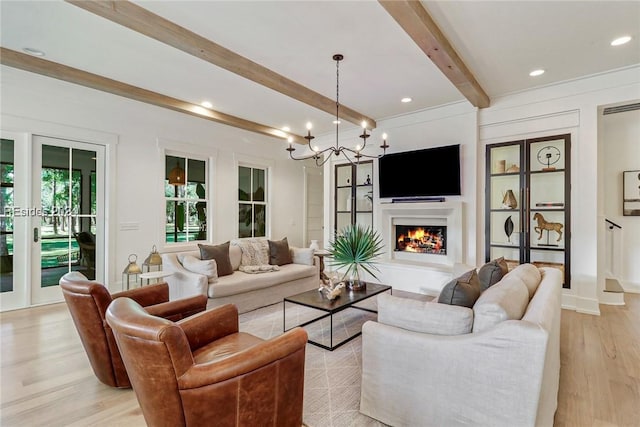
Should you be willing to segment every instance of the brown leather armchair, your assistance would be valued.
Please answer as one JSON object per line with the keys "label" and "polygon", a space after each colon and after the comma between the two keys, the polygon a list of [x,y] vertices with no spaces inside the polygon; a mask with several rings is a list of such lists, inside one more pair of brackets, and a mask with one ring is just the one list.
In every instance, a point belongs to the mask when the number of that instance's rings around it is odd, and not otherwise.
{"label": "brown leather armchair", "polygon": [[72,280],[63,276],[60,280],[60,285],[65,299],[73,320],[94,372],[100,381],[109,386],[121,388],[131,387],[130,382],[119,352],[112,332],[105,320],[105,313],[111,301],[121,297],[127,297],[136,301],[150,313],[173,320],[178,320],[206,310],[207,298],[202,295],[175,301],[169,301],[169,292],[167,283],[147,286],[111,295],[105,286],[99,283],[86,280]]}
{"label": "brown leather armchair", "polygon": [[260,425],[301,427],[302,422],[305,350],[308,335],[302,328],[296,328],[268,341],[238,330],[238,311],[234,305],[228,304],[175,323],[149,314],[138,304],[130,299],[120,298],[112,303],[107,310],[106,319],[113,330],[133,387],[148,426],[255,426]]}

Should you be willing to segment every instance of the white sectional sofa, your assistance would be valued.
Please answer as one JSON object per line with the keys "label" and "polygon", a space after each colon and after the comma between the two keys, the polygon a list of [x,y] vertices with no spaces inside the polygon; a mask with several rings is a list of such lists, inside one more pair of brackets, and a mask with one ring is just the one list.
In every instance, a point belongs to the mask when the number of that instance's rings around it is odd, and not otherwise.
{"label": "white sectional sofa", "polygon": [[229,257],[233,270],[232,274],[218,277],[210,278],[203,274],[186,269],[181,262],[185,256],[190,256],[200,259],[200,251],[194,251],[167,253],[162,254],[163,270],[174,273],[165,279],[169,285],[170,295],[171,300],[188,296],[202,294],[209,298],[207,308],[217,307],[229,303],[235,304],[241,313],[282,301],[284,297],[292,295],[319,287],[319,259],[312,254],[312,250],[299,248],[290,248],[294,263],[279,266],[277,271],[258,274],[249,274],[239,270],[242,258],[242,249],[233,242],[229,247]]}
{"label": "white sectional sofa", "polygon": [[504,427],[552,426],[557,405],[560,365],[560,328],[562,275],[559,270],[525,264],[517,267],[482,293],[471,308],[431,302],[424,302],[385,295],[378,296],[378,322],[369,321],[363,325],[361,412],[386,424],[397,426],[481,426]]}

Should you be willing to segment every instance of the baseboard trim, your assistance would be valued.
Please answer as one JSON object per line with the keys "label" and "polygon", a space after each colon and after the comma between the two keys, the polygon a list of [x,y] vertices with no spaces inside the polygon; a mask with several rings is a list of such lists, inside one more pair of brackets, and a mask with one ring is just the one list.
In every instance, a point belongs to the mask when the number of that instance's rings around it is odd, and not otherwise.
{"label": "baseboard trim", "polygon": [[576,309],[575,295],[574,295],[568,290],[563,290],[561,304],[562,309],[572,310],[575,311]]}
{"label": "baseboard trim", "polygon": [[625,292],[629,293],[640,294],[640,283],[636,283],[627,281],[624,282],[620,281],[621,284]]}
{"label": "baseboard trim", "polygon": [[599,316],[600,314],[599,306],[599,302],[597,299],[580,297],[576,297],[576,312],[586,314],[594,315]]}

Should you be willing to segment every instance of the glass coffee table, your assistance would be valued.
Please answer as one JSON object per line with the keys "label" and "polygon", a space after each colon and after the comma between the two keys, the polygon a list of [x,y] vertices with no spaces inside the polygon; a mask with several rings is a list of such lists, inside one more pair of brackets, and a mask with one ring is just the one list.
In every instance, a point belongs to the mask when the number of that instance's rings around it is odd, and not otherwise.
{"label": "glass coffee table", "polygon": [[324,349],[332,351],[361,335],[361,330],[341,341],[334,344],[333,339],[333,315],[349,308],[353,308],[373,313],[378,311],[367,308],[354,305],[381,293],[392,290],[391,286],[373,283],[367,283],[365,289],[356,291],[347,289],[342,290],[340,296],[333,300],[329,300],[319,291],[315,289],[284,298],[283,303],[283,329],[285,332],[293,328],[286,329],[286,309],[287,303],[299,305],[325,312],[325,314],[300,324],[293,327],[303,327],[329,317],[330,321],[330,338],[328,346],[316,341],[309,339],[309,343]]}

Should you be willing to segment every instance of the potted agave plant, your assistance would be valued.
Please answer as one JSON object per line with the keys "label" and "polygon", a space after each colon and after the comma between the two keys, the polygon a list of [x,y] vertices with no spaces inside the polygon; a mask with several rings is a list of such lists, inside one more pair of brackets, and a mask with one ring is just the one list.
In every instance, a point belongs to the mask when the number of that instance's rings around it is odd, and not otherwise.
{"label": "potted agave plant", "polygon": [[331,256],[331,260],[330,265],[335,266],[344,271],[343,279],[352,290],[360,290],[366,288],[366,283],[359,278],[362,270],[377,279],[374,270],[379,271],[376,265],[376,258],[382,254],[384,245],[380,236],[372,227],[355,224],[346,227],[336,236],[334,241],[330,242],[329,252]]}

